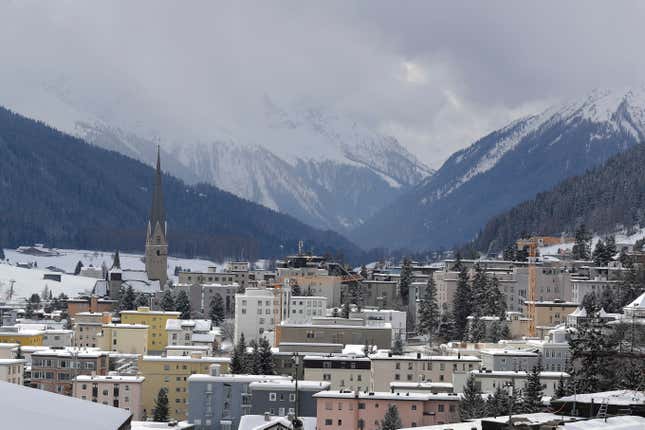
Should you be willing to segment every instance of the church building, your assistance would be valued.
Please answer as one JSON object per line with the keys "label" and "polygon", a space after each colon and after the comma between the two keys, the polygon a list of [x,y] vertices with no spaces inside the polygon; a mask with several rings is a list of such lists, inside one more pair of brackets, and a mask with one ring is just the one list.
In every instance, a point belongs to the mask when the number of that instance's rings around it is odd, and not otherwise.
{"label": "church building", "polygon": [[145,268],[149,280],[158,280],[161,288],[163,290],[168,279],[167,272],[167,258],[168,254],[167,229],[163,200],[162,183],[162,175],[160,165],[160,151],[158,147],[156,170],[152,203],[146,236],[145,255]]}

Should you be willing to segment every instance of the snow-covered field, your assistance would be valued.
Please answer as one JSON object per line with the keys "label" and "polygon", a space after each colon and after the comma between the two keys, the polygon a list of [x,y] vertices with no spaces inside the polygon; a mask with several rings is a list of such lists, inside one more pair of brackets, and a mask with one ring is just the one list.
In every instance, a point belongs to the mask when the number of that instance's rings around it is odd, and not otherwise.
{"label": "snow-covered field", "polygon": [[[614,233],[615,238],[617,245],[625,245],[629,244],[633,245],[636,241],[645,238],[645,228],[641,228],[631,234],[627,234],[627,230],[621,230]],[[567,250],[571,250],[574,244],[572,243],[565,244],[560,244],[542,247],[539,248],[539,254],[542,256],[558,256],[558,249]],[[592,239],[591,248],[593,250],[598,240],[603,239],[605,236],[594,235]]]}
{"label": "snow-covered field", "polygon": [[[55,267],[63,270],[67,273],[73,273],[78,261],[82,262],[86,268],[90,265],[100,268],[104,263],[108,268],[112,266],[113,252],[81,250],[57,249],[60,255],[50,256],[39,256],[27,255],[11,249],[4,249],[6,261],[0,264],[0,301],[5,301],[13,279],[14,287],[14,300],[27,297],[34,293],[41,293],[46,286],[56,295],[63,293],[71,297],[81,293],[90,292],[96,281],[94,278],[63,274],[60,282],[42,279],[46,273],[57,273],[47,269],[47,267]],[[181,266],[184,270],[188,269],[192,271],[206,271],[209,266],[216,266],[218,271],[223,269],[224,264],[202,259],[188,259],[168,257],[168,273],[175,280],[173,274],[176,266]],[[120,253],[121,269],[140,270],[145,270],[141,254]],[[30,269],[17,267],[17,263],[35,263],[37,267]]]}

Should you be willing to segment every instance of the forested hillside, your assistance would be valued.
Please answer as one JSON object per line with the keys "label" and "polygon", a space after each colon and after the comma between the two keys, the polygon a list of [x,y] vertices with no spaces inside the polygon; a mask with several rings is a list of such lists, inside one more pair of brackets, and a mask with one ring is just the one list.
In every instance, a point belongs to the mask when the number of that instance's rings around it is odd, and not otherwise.
{"label": "forested hillside", "polygon": [[476,250],[483,251],[499,251],[524,234],[558,235],[562,232],[572,233],[578,225],[583,223],[591,230],[597,233],[607,233],[615,231],[617,227],[632,227],[645,224],[645,144],[639,144],[624,152],[609,159],[605,164],[587,171],[585,174],[565,180],[550,190],[539,194],[533,199],[525,202],[491,219],[483,229],[473,243]]}
{"label": "forested hillside", "polygon": [[[101,149],[0,107],[0,245],[8,247],[43,241],[47,246],[99,249],[116,249],[143,250],[154,170],[142,163],[114,152]],[[171,254],[190,256],[201,255],[216,259],[229,257],[240,258],[274,257],[297,250],[297,240],[305,240],[305,249],[321,253],[342,254],[351,261],[359,257],[361,250],[337,233],[314,229],[296,220],[208,185],[189,186],[174,177],[164,175],[163,181]]]}

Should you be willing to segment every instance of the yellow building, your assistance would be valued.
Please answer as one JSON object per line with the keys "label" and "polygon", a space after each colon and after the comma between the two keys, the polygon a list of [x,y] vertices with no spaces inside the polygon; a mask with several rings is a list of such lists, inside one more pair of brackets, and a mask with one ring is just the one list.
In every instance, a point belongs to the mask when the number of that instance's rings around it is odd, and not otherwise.
{"label": "yellow building", "polygon": [[208,374],[209,366],[213,364],[220,364],[223,373],[228,371],[229,357],[206,357],[199,353],[194,353],[190,356],[143,356],[139,358],[138,367],[140,374],[145,377],[142,396],[144,415],[152,416],[155,400],[161,388],[166,388],[168,393],[169,407],[169,415],[171,419],[183,420],[187,418],[188,383],[187,378],[193,374]]}
{"label": "yellow building", "polygon": [[178,319],[181,312],[159,311],[153,311],[148,307],[140,307],[135,311],[121,311],[121,324],[127,324],[148,325],[148,341],[147,347],[148,353],[158,352],[162,352],[167,345],[166,321],[170,319]]}
{"label": "yellow building", "polygon": [[129,354],[135,354],[146,355],[148,350],[148,338],[149,326],[142,324],[103,324],[101,332],[97,336],[98,347],[102,350],[107,351],[112,351]]}
{"label": "yellow building", "polygon": [[39,330],[10,330],[6,328],[0,332],[0,343],[16,343],[22,346],[43,346],[43,340],[44,332]]}

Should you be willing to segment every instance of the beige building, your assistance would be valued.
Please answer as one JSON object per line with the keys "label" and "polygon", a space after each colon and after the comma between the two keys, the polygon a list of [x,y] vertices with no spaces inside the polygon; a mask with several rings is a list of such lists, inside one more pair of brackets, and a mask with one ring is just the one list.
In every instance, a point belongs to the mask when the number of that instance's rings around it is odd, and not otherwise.
{"label": "beige building", "polygon": [[124,409],[133,413],[133,420],[144,420],[142,401],[142,390],[143,382],[145,378],[140,376],[123,376],[112,374],[102,376],[90,375],[81,375],[76,377],[73,383],[73,396],[80,399]]}
{"label": "beige building", "polygon": [[300,288],[301,294],[306,295],[327,297],[327,302],[329,307],[339,307],[342,305],[341,298],[341,294],[343,286],[341,276],[333,276],[325,269],[313,267],[308,267],[294,268],[289,267],[285,268],[277,268],[278,275],[276,279],[276,283],[283,284],[288,279],[291,284],[296,283]]}
{"label": "beige building", "polygon": [[146,355],[148,351],[148,336],[149,326],[142,324],[103,324],[101,333],[97,334],[97,342],[98,346],[101,350],[117,352],[129,354],[135,354]]}
{"label": "beige building", "polygon": [[6,358],[4,359],[0,359],[0,381],[2,381],[19,385],[23,385],[24,381],[23,379],[25,360],[23,359],[10,359]]}
{"label": "beige building", "polygon": [[371,371],[372,391],[389,391],[391,382],[451,382],[454,373],[465,373],[480,368],[481,358],[466,355],[448,356],[429,356],[420,354],[396,355],[389,353],[381,353],[371,356]]}
{"label": "beige building", "polygon": [[297,324],[283,323],[280,327],[280,334],[279,339],[280,343],[313,343],[354,344],[362,345],[366,344],[373,345],[380,349],[389,349],[392,345],[393,340],[392,331],[392,326],[388,323],[384,323],[383,326],[365,326],[363,320],[357,319],[329,318],[314,318],[312,324]]}
{"label": "beige building", "polygon": [[[455,392],[463,392],[467,380],[470,375],[474,376],[477,387],[483,393],[494,393],[498,387],[506,388],[511,395],[511,386],[514,386],[515,390],[525,390],[528,383],[528,377],[530,372],[522,371],[502,371],[480,370],[475,370],[467,373],[456,373],[453,379],[453,384]],[[550,372],[544,371],[540,373],[540,381],[543,387],[543,395],[551,397],[554,396],[560,379],[569,379],[569,374],[562,372]]]}
{"label": "beige building", "polygon": [[141,375],[145,377],[143,385],[143,413],[148,416],[152,415],[154,404],[160,389],[166,388],[168,392],[169,406],[169,415],[171,419],[182,420],[186,419],[188,392],[188,377],[193,374],[209,374],[209,365],[216,364],[222,366],[223,371],[228,371],[229,357],[206,357],[199,353],[194,353],[190,356],[143,356],[139,358],[138,368]]}
{"label": "beige building", "polygon": [[[557,300],[555,301],[539,301],[535,302],[535,315],[536,319],[535,324],[536,328],[543,327],[551,328],[562,323],[566,323],[568,315],[576,310],[579,304],[572,302],[566,302],[562,300]],[[528,300],[525,304],[525,315],[528,315]]]}
{"label": "beige building", "polygon": [[73,346],[82,347],[97,347],[98,343],[97,336],[101,332],[103,324],[111,323],[111,317],[109,313],[91,312],[80,312],[75,315],[73,322],[74,322],[73,329],[74,333],[73,338]]}
{"label": "beige building", "polygon": [[303,358],[304,375],[304,379],[310,381],[323,381],[331,383],[330,389],[335,390],[349,390],[366,391],[370,389],[371,373],[371,363],[370,358],[345,355],[326,356],[316,355],[308,355]]}
{"label": "beige building", "polygon": [[153,311],[148,307],[140,307],[135,311],[121,311],[121,323],[126,324],[148,325],[148,343],[147,348],[149,353],[161,353],[167,345],[166,323],[170,319],[178,319],[181,312],[161,311]]}

